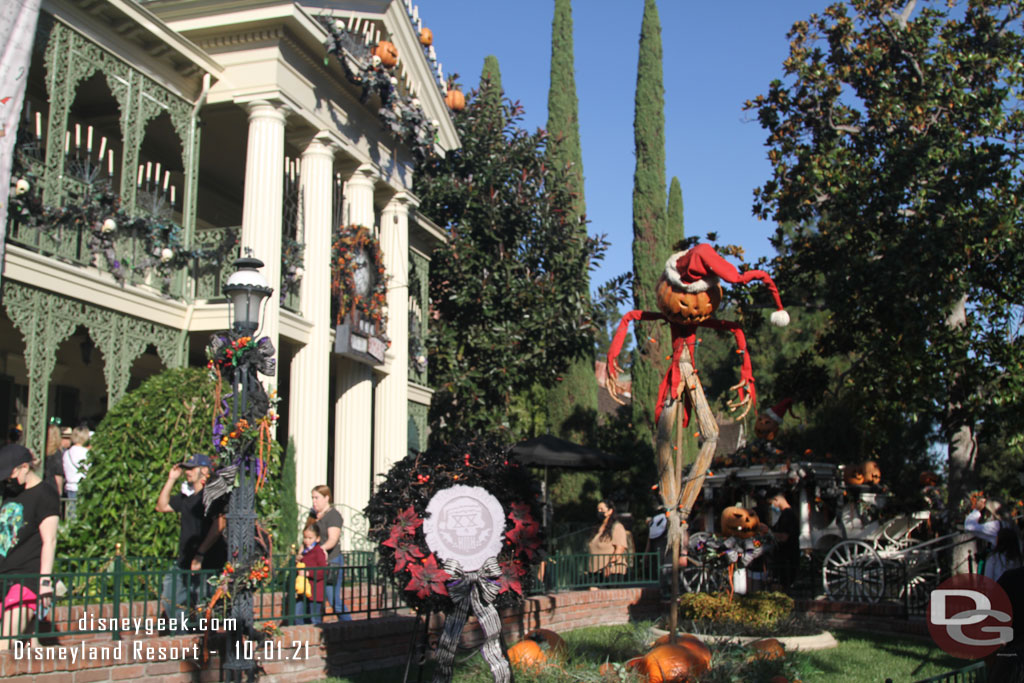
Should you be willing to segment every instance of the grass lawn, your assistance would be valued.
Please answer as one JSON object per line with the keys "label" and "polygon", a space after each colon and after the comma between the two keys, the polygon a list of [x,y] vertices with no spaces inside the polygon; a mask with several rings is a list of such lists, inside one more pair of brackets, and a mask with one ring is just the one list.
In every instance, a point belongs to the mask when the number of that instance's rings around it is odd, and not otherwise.
{"label": "grass lawn", "polygon": [[[713,653],[713,669],[701,679],[702,683],[767,682],[773,675],[782,674],[808,683],[883,682],[890,678],[894,683],[912,682],[965,666],[970,663],[946,655],[929,641],[883,634],[835,631],[840,646],[831,650],[789,654],[784,661],[750,661],[750,650],[733,644],[711,645]],[[652,638],[649,632],[650,623],[619,626],[592,627],[561,634],[569,645],[569,655],[565,662],[549,665],[539,671],[516,671],[516,683],[560,683],[564,681],[597,682],[605,681],[597,671],[604,662],[621,662],[647,651],[646,645]],[[493,680],[484,662],[477,654],[459,652],[453,681],[460,683],[488,683]],[[394,668],[339,678],[326,679],[325,683],[394,683],[402,680],[403,668]],[[433,665],[427,665],[421,680],[430,682],[433,673]],[[644,679],[628,674],[620,680],[637,683]],[[416,672],[414,668],[409,680],[416,681]]]}

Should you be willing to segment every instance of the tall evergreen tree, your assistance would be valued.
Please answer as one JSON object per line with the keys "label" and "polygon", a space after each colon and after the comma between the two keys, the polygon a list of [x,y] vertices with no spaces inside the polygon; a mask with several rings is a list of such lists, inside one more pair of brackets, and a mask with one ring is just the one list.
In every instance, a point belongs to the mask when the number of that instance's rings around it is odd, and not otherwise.
{"label": "tall evergreen tree", "polygon": [[[547,157],[554,168],[565,169],[566,178],[573,200],[569,221],[577,225],[581,235],[586,236],[586,216],[581,145],[579,136],[578,105],[574,73],[573,27],[570,0],[555,0],[555,11],[552,29],[552,45],[548,102],[548,129]],[[561,378],[551,389],[548,396],[548,421],[552,432],[575,442],[590,442],[597,412],[597,385],[594,373],[594,355],[592,351],[574,359]],[[585,294],[589,288],[589,273],[585,273],[579,284],[579,290]]]}
{"label": "tall evergreen tree", "polygon": [[502,130],[506,122],[502,99],[504,94],[498,58],[493,55],[488,55],[484,61],[478,90],[481,101],[485,106],[482,112],[497,130]]}
{"label": "tall evergreen tree", "polygon": [[[673,236],[667,227],[666,206],[664,119],[664,97],[660,24],[655,0],[645,0],[639,45],[634,127],[636,164],[633,194],[633,262],[635,307],[644,310],[656,310],[655,286],[666,260],[671,254],[671,245],[681,236]],[[632,399],[633,425],[641,442],[653,444],[655,404],[660,380],[666,368],[665,357],[671,353],[671,344],[667,327],[646,323],[644,334],[638,335],[636,354],[632,370]]]}

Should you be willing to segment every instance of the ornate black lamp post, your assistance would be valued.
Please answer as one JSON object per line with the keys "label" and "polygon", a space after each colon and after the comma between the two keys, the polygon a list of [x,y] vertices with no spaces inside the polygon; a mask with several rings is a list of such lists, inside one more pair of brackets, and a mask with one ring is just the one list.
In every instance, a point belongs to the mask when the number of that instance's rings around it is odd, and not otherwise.
{"label": "ornate black lamp post", "polygon": [[[243,453],[238,465],[236,485],[228,502],[227,523],[227,540],[229,561],[236,566],[249,567],[255,556],[255,487],[258,475],[250,453]],[[262,303],[273,291],[258,270],[265,264],[257,258],[243,257],[235,261],[236,270],[222,286],[231,306],[231,340],[253,336],[259,327],[259,316]],[[225,666],[229,682],[255,678],[255,665],[252,648],[247,648],[245,638],[253,633],[253,596],[250,590],[241,590],[232,596],[231,616],[236,627],[229,634]],[[247,415],[250,396],[263,395],[255,369],[248,363],[238,363],[232,378],[232,424]]]}

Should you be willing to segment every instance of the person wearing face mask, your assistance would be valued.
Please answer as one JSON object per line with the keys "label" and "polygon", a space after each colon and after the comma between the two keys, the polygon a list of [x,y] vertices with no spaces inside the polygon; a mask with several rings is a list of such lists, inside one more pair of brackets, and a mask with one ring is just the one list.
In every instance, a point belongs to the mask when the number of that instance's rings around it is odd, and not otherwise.
{"label": "person wearing face mask", "polygon": [[776,542],[776,547],[771,559],[771,567],[774,574],[782,586],[787,588],[791,586],[795,579],[799,562],[799,525],[795,510],[790,505],[784,494],[780,490],[770,491],[767,498],[772,510],[775,521],[771,527],[771,531]]}
{"label": "person wearing face mask", "polygon": [[[53,594],[52,579],[60,505],[59,495],[54,487],[40,478],[32,469],[33,457],[28,449],[18,444],[9,444],[0,448],[0,482],[4,484],[3,500],[0,504],[0,607],[0,650],[10,649],[13,637],[24,631],[28,623],[38,610],[47,606]],[[31,575],[31,578],[7,579],[8,574]]]}
{"label": "person wearing face mask", "polygon": [[615,513],[615,503],[609,499],[604,499],[597,505],[597,518],[600,523],[597,531],[588,544],[589,555],[588,571],[600,579],[622,579],[627,571],[625,555],[628,542],[626,529]]}

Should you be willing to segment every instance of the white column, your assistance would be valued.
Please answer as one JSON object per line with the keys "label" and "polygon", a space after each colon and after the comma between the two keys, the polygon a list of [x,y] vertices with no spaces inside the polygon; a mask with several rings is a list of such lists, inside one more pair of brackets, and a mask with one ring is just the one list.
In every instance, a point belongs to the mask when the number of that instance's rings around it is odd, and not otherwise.
{"label": "white column", "polygon": [[241,240],[241,254],[245,256],[247,248],[252,250],[252,255],[265,263],[262,273],[274,291],[267,301],[261,319],[260,336],[268,336],[276,349],[280,350],[279,340],[281,245],[283,194],[285,111],[282,106],[259,100],[249,104],[248,140],[245,172]]}
{"label": "white column", "polygon": [[408,374],[409,297],[408,280],[409,214],[418,204],[418,199],[406,192],[398,192],[381,212],[380,238],[382,255],[388,278],[387,303],[387,331],[391,344],[387,352],[390,372],[379,379],[375,414],[374,474],[386,473],[395,462],[404,458],[408,451]]}
{"label": "white column", "polygon": [[[372,370],[369,366],[346,358],[338,358],[335,382],[337,400],[335,406],[335,479],[333,486],[335,501],[361,511],[368,501],[371,487],[372,466],[373,410]],[[348,223],[372,228],[374,224],[373,197],[376,173],[371,165],[361,165],[345,184],[343,215]]]}
{"label": "white column", "polygon": [[303,267],[305,271],[301,283],[300,312],[303,318],[312,324],[309,343],[298,350],[292,362],[289,403],[289,430],[295,446],[296,464],[296,499],[306,506],[312,487],[326,483],[330,400],[330,333],[334,326],[330,316],[331,256],[334,146],[317,136],[308,145],[301,156],[300,181],[302,202],[301,219],[302,240],[305,245]]}

